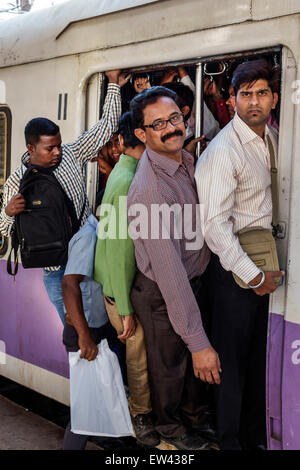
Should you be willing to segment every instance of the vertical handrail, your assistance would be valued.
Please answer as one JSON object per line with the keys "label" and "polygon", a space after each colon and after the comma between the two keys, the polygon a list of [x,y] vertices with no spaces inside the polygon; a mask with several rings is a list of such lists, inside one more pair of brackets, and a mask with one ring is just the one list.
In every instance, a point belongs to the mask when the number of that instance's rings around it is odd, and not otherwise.
{"label": "vertical handrail", "polygon": [[[196,81],[195,104],[195,138],[200,137],[203,133],[203,66],[202,62],[196,63]],[[197,144],[196,155],[198,159],[200,155],[200,143]]]}

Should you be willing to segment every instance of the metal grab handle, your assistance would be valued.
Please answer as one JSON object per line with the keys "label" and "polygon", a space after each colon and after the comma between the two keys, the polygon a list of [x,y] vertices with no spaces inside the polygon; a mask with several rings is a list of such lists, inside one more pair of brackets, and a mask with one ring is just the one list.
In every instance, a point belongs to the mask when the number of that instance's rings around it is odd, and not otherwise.
{"label": "metal grab handle", "polygon": [[208,75],[209,76],[222,75],[220,74],[224,73],[227,68],[227,64],[226,63],[222,61],[221,64],[223,65],[223,69],[221,71],[217,72],[207,72],[207,67],[208,63],[205,63],[204,66],[203,70],[204,74]]}

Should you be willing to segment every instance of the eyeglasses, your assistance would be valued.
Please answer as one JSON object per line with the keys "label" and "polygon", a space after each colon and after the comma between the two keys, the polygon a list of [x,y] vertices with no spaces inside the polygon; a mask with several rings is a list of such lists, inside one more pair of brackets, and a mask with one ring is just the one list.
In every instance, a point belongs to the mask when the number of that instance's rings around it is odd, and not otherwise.
{"label": "eyeglasses", "polygon": [[167,127],[167,123],[169,122],[174,126],[175,126],[183,122],[184,120],[184,115],[183,113],[179,113],[175,115],[174,115],[170,118],[166,120],[158,120],[156,121],[152,124],[142,126],[145,128],[151,128],[155,131],[159,131],[164,129]]}

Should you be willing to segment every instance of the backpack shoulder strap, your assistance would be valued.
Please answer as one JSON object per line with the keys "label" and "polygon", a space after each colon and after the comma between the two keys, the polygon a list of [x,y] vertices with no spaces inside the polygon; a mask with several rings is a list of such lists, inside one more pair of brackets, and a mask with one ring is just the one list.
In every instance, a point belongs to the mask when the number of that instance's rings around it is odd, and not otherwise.
{"label": "backpack shoulder strap", "polygon": [[[7,263],[7,270],[8,274],[14,276],[14,280],[18,270],[18,258],[19,240],[17,234],[15,223],[14,223],[12,231],[11,240],[11,247],[10,252],[8,256]],[[12,269],[12,256],[14,256],[14,261],[13,259],[14,265],[14,269]]]}
{"label": "backpack shoulder strap", "polygon": [[60,189],[62,192],[64,196],[65,200],[71,220],[72,223],[73,235],[79,230],[81,223],[85,210],[87,202],[87,196],[85,192],[85,197],[84,201],[79,218],[77,216],[74,204],[73,202],[68,196],[57,179],[54,175],[55,174],[51,174],[51,175],[56,183],[56,184]]}

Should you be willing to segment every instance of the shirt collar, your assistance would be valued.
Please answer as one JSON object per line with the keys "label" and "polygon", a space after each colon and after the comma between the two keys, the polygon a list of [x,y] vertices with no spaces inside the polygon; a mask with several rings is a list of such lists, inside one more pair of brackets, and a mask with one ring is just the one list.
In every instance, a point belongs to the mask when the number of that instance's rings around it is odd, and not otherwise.
{"label": "shirt collar", "polygon": [[30,156],[28,151],[27,151],[22,155],[21,160],[22,164],[26,167],[27,170],[27,164],[30,157]]}
{"label": "shirt collar", "polygon": [[[151,150],[147,145],[146,150],[148,157],[152,163],[160,168],[164,171],[170,176],[173,177],[176,172],[181,165],[179,162],[163,155],[157,153]],[[193,167],[194,161],[193,157],[187,152],[183,148],[182,153],[182,161],[183,165],[189,169],[189,167]]]}
{"label": "shirt collar", "polygon": [[124,154],[122,154],[119,159],[119,160],[118,164],[123,167],[130,168],[128,169],[136,170],[137,165],[139,161],[138,159],[128,155]]}
{"label": "shirt collar", "polygon": [[92,214],[90,214],[86,221],[88,223],[93,227],[96,229],[98,224],[98,221],[96,217]]}
{"label": "shirt collar", "polygon": [[[239,116],[237,112],[236,112],[234,117],[233,120],[233,126],[235,131],[236,131],[240,138],[243,145],[248,143],[253,140],[259,137]],[[265,129],[265,139],[269,132],[268,126],[266,124]]]}

